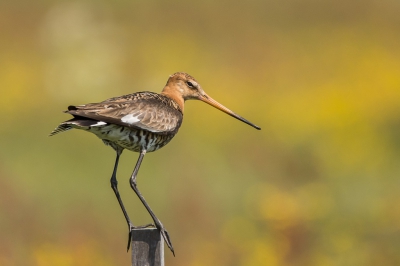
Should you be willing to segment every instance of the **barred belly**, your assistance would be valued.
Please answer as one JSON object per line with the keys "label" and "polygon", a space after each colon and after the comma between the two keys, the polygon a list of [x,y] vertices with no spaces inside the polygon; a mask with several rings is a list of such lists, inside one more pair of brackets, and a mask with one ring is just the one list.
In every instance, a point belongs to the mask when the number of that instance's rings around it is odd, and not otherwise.
{"label": "barred belly", "polygon": [[148,131],[141,129],[134,129],[117,125],[111,124],[102,126],[90,127],[86,130],[93,133],[105,142],[106,144],[111,146],[115,149],[114,145],[117,145],[121,147],[132,151],[139,152],[144,149],[148,152],[152,152],[157,150],[168,144],[175,134],[159,134]]}

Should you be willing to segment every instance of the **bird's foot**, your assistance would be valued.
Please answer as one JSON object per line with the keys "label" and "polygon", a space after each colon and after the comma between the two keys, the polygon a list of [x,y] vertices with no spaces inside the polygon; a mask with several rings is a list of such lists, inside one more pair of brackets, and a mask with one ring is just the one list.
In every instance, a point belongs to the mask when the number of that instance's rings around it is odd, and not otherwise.
{"label": "bird's foot", "polygon": [[175,256],[174,249],[168,233],[167,231],[159,220],[155,220],[155,224],[158,230],[159,230],[163,237],[169,249],[170,249],[174,256]]}
{"label": "bird's foot", "polygon": [[146,228],[151,227],[155,227],[159,230],[165,241],[169,249],[170,249],[174,256],[175,256],[174,249],[168,233],[167,231],[159,220],[155,220],[155,225],[151,224],[144,225],[140,226],[135,226],[131,223],[129,223],[129,234],[128,239],[127,252],[129,251],[132,240],[133,230],[136,229]]}
{"label": "bird's foot", "polygon": [[129,234],[128,239],[127,252],[129,251],[130,247],[130,245],[132,241],[133,230],[135,229],[139,229],[151,227],[156,227],[152,224],[148,224],[139,226],[135,226],[131,223],[129,223]]}

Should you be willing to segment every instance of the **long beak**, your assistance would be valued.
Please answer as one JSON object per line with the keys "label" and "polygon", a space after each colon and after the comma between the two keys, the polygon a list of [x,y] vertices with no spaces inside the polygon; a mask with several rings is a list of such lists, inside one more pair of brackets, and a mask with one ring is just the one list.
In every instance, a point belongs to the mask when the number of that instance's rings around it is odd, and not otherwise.
{"label": "long beak", "polygon": [[197,98],[200,100],[216,108],[233,117],[255,128],[259,130],[261,129],[261,128],[255,125],[244,118],[236,114],[235,113],[219,103],[204,93],[204,95],[201,95]]}

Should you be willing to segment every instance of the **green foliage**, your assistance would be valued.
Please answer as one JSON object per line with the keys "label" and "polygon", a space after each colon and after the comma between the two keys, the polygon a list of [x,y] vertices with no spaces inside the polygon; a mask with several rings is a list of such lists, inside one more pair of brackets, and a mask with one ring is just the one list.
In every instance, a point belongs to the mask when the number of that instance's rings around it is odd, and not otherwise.
{"label": "green foliage", "polygon": [[[138,184],[149,203],[168,229],[176,250],[176,259],[166,252],[168,265],[400,265],[400,229],[399,181],[400,165],[400,42],[398,14],[399,4],[395,1],[307,1],[255,1],[239,3],[225,1],[171,2],[153,1],[75,2],[35,2],[23,1],[1,5],[0,12],[2,37],[0,41],[0,119],[0,265],[129,265],[130,257],[125,251],[127,232],[126,224],[109,184],[115,154],[93,135],[75,130],[48,139],[47,135],[59,122],[69,119],[62,111],[69,105],[100,101],[109,97],[144,90],[160,92],[169,75],[177,71],[185,71],[194,76],[209,95],[262,128],[259,132],[199,102],[186,102],[184,125],[173,141],[161,150],[146,156],[138,177]],[[128,185],[128,179],[138,155],[125,151],[122,157],[118,175],[120,191],[134,224],[145,224],[152,221]]]}

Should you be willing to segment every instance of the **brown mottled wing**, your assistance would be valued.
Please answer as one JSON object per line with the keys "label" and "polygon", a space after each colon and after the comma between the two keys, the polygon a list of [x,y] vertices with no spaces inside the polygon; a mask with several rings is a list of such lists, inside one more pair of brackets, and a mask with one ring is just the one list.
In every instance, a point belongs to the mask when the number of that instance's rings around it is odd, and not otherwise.
{"label": "brown mottled wing", "polygon": [[67,112],[75,116],[85,117],[108,123],[134,128],[144,129],[156,133],[169,133],[178,129],[181,124],[182,118],[183,116],[180,110],[175,108],[173,103],[169,102],[172,100],[156,93],[142,92],[109,99],[100,103],[95,103],[78,106],[70,106]]}

